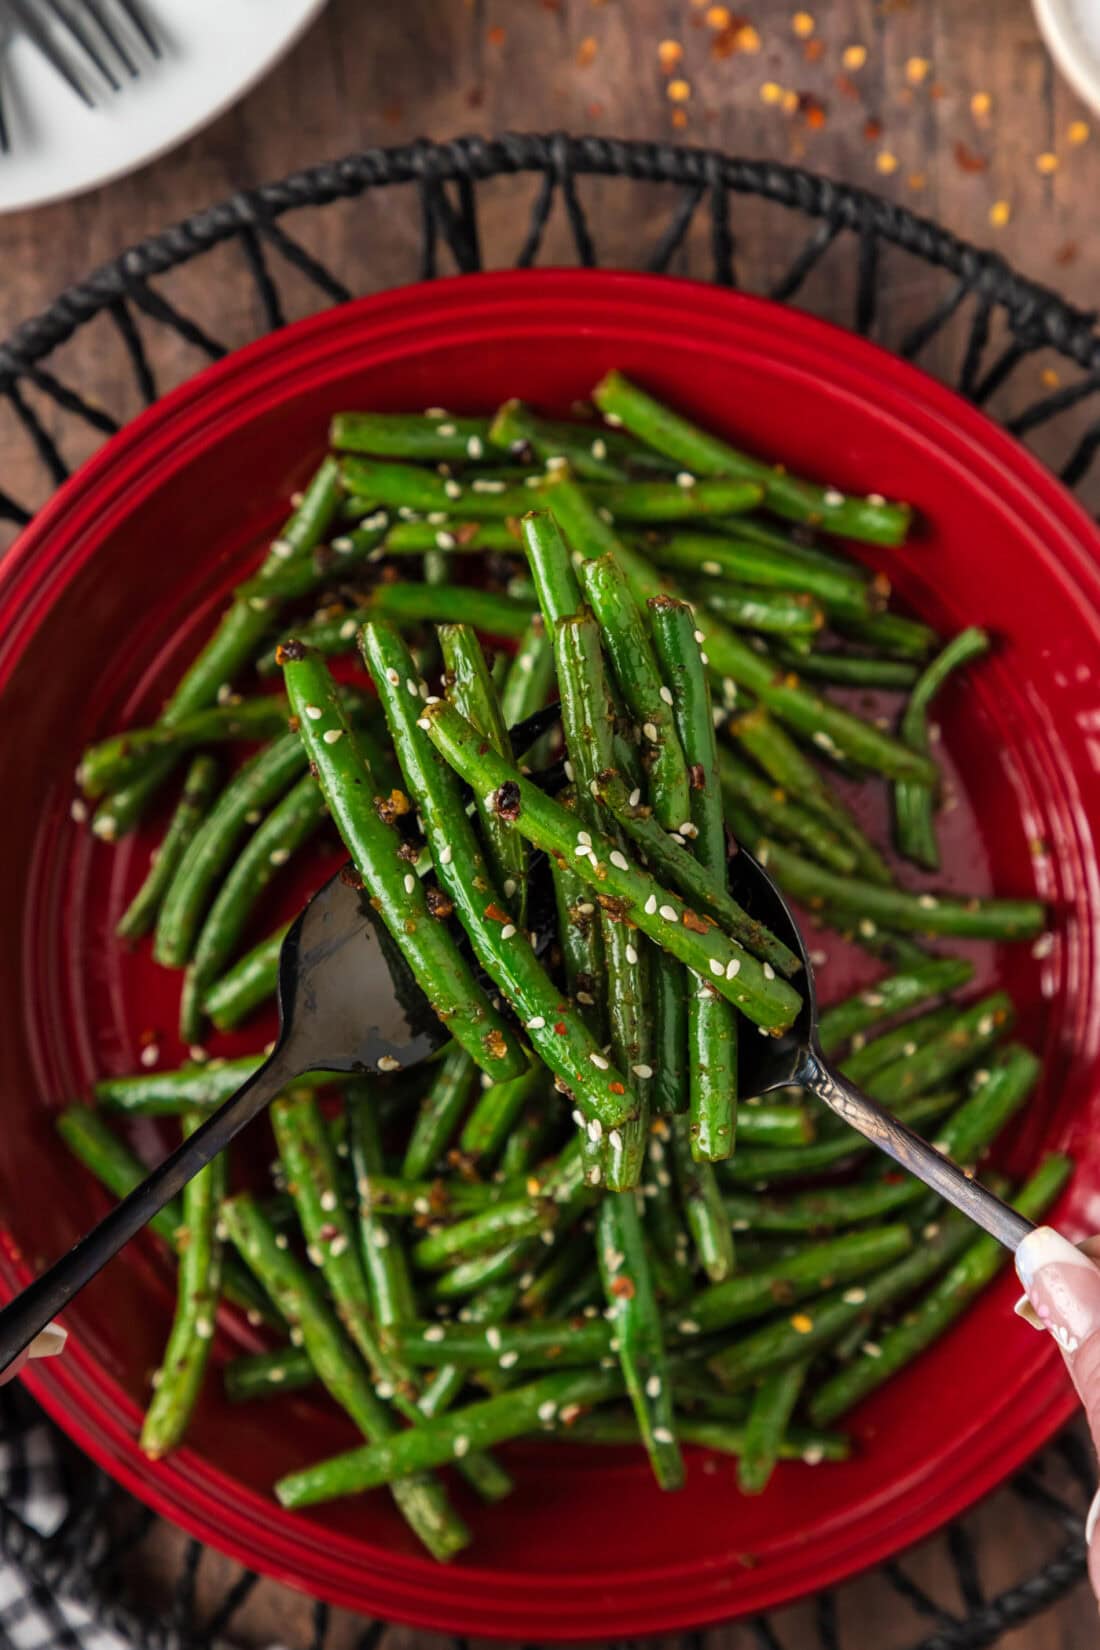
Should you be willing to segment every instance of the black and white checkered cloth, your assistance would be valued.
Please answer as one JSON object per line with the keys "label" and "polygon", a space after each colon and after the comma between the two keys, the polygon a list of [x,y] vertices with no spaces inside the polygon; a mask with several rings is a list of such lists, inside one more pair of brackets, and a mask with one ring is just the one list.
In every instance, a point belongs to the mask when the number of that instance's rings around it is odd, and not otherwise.
{"label": "black and white checkered cloth", "polygon": [[[74,1595],[80,1590],[70,1562],[72,1547],[64,1538],[74,1516],[75,1480],[59,1438],[17,1383],[0,1388],[0,1529],[3,1551],[0,1561],[0,1647],[4,1650],[131,1650],[130,1641],[102,1624],[97,1615]],[[85,1576],[108,1537],[105,1528],[96,1529],[85,1513],[82,1517],[85,1564],[80,1567]]]}

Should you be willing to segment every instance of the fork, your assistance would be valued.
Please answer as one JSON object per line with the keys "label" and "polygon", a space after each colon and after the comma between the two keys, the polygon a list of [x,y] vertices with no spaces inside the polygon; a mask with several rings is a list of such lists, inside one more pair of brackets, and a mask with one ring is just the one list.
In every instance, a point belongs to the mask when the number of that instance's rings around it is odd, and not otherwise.
{"label": "fork", "polygon": [[[0,0],[0,15],[17,25],[86,106],[95,107],[94,82],[91,86],[78,69],[90,65],[113,92],[121,90],[115,61],[131,79],[140,75],[140,60],[127,37],[127,30],[135,34],[152,56],[160,57],[160,44],[135,0]],[[76,50],[76,63],[57,38],[63,31]],[[6,131],[0,128],[0,148],[6,148]]]}

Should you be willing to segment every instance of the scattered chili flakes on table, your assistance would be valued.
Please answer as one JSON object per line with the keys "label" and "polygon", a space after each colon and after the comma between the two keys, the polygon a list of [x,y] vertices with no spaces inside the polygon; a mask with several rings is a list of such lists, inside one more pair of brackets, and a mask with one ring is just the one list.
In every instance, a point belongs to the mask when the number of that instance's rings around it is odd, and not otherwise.
{"label": "scattered chili flakes on table", "polygon": [[1003,227],[1009,222],[1011,215],[1010,203],[1006,200],[1001,199],[994,202],[990,208],[989,215],[989,223],[996,228]]}
{"label": "scattered chili flakes on table", "polygon": [[875,117],[869,117],[864,123],[862,134],[866,142],[875,142],[882,136],[883,128],[881,121]]}
{"label": "scattered chili flakes on table", "polygon": [[803,57],[807,63],[814,63],[821,59],[825,51],[824,41],[817,36],[806,41],[803,47]]}
{"label": "scattered chili flakes on table", "polygon": [[881,175],[892,175],[898,168],[899,162],[897,157],[891,151],[883,150],[876,155],[875,163],[876,169]]}
{"label": "scattered chili flakes on table", "polygon": [[956,164],[961,171],[968,173],[981,173],[988,169],[989,162],[988,158],[974,151],[963,140],[957,140],[954,145],[953,152]]}
{"label": "scattered chili flakes on table", "polygon": [[576,54],[576,62],[579,67],[585,67],[591,64],[597,55],[599,48],[599,44],[596,38],[592,36],[587,36],[581,41]]}
{"label": "scattered chili flakes on table", "polygon": [[769,81],[763,83],[760,87],[760,98],[765,104],[774,105],[782,102],[783,88],[775,82]]}
{"label": "scattered chili flakes on table", "polygon": [[1067,141],[1073,146],[1080,146],[1088,140],[1090,133],[1090,128],[1084,120],[1075,120],[1069,124],[1066,133]]}
{"label": "scattered chili flakes on table", "polygon": [[868,54],[866,46],[858,43],[853,43],[845,47],[842,54],[842,63],[844,68],[852,73],[861,69],[866,63]]}
{"label": "scattered chili flakes on table", "polygon": [[931,67],[929,59],[913,56],[908,59],[905,68],[906,78],[911,85],[921,85],[926,79]]}
{"label": "scattered chili flakes on table", "polygon": [[814,33],[815,27],[815,21],[812,15],[805,11],[797,11],[791,19],[791,26],[794,33],[798,38],[806,39]]}
{"label": "scattered chili flakes on table", "polygon": [[1035,167],[1041,175],[1051,175],[1057,170],[1059,163],[1057,155],[1050,151],[1039,153],[1035,160]]}
{"label": "scattered chili flakes on table", "polygon": [[1050,389],[1054,389],[1059,387],[1061,382],[1060,376],[1056,370],[1050,367],[1043,369],[1040,375],[1041,382],[1043,386]]}
{"label": "scattered chili flakes on table", "polygon": [[503,44],[506,38],[506,29],[500,24],[491,26],[488,30],[486,38],[488,43],[493,46],[499,46]]}
{"label": "scattered chili flakes on table", "polygon": [[671,73],[682,59],[683,55],[683,46],[679,41],[672,39],[664,39],[659,42],[657,49],[659,63],[666,73]]}
{"label": "scattered chili flakes on table", "polygon": [[977,121],[982,122],[986,120],[990,114],[992,106],[992,98],[988,92],[980,91],[974,93],[970,100],[971,113]]}
{"label": "scattered chili flakes on table", "polygon": [[690,99],[692,91],[691,83],[681,77],[670,81],[666,89],[667,97],[675,103],[685,103]]}

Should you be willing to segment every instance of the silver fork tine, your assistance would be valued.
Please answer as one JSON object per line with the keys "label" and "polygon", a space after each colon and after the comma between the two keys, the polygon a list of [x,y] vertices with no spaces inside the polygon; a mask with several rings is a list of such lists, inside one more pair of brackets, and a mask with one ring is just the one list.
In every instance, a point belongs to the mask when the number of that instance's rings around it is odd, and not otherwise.
{"label": "silver fork tine", "polygon": [[9,10],[41,53],[87,107],[95,108],[94,101],[82,81],[72,68],[64,52],[57,46],[48,28],[38,15],[32,0],[7,0]]}
{"label": "silver fork tine", "polygon": [[114,25],[106,15],[100,0],[77,0],[78,5],[95,20],[101,32],[116,53],[123,66],[131,78],[136,78],[140,71],[125,42],[120,37]]}
{"label": "silver fork tine", "polygon": [[120,83],[78,16],[72,16],[63,7],[60,0],[41,0],[44,5],[75,40],[115,92],[120,90]]}
{"label": "silver fork tine", "polygon": [[116,0],[119,9],[123,12],[139,35],[152,55],[158,59],[161,54],[160,44],[157,39],[136,0]]}

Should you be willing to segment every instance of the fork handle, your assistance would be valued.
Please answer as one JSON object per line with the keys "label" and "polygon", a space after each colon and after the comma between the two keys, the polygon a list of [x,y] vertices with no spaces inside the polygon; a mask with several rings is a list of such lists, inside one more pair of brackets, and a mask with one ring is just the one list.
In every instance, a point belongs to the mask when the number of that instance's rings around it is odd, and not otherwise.
{"label": "fork handle", "polygon": [[66,1254],[0,1311],[0,1372],[26,1347],[126,1243],[133,1237],[274,1098],[302,1070],[281,1044],[258,1071]]}
{"label": "fork handle", "polygon": [[848,1124],[1014,1253],[1035,1226],[1023,1217],[875,1101],[845,1079],[816,1052],[811,1052],[799,1077],[810,1091]]}

